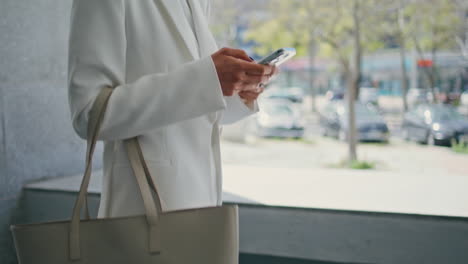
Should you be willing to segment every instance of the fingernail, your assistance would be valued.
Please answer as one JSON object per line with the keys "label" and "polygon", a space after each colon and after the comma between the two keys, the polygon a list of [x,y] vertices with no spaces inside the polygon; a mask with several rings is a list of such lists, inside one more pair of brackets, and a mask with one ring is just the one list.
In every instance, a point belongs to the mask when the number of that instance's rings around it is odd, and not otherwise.
{"label": "fingernail", "polygon": [[256,61],[251,57],[250,56],[248,57],[252,60],[250,61]]}

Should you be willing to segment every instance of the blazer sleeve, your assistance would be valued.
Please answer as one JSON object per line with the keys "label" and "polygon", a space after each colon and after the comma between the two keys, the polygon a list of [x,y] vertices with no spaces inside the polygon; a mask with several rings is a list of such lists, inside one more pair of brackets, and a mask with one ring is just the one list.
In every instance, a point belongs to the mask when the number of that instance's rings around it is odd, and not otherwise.
{"label": "blazer sleeve", "polygon": [[[237,94],[231,96],[226,96],[224,97],[226,104],[226,109],[221,113],[220,124],[225,125],[230,124],[238,121],[248,116],[256,113],[259,109],[258,104],[256,99],[251,106],[247,106]],[[211,14],[211,6],[212,0],[205,0],[203,9],[204,9],[205,14],[207,21],[212,21]]]}
{"label": "blazer sleeve", "polygon": [[246,117],[256,113],[259,110],[257,100],[254,101],[253,105],[249,106],[246,105],[239,96],[240,95],[235,94],[235,95],[228,97],[224,98],[227,106],[226,110],[221,113],[221,118],[220,122],[222,125],[226,125],[234,123]]}
{"label": "blazer sleeve", "polygon": [[126,83],[126,49],[127,41],[125,33],[125,4],[123,0],[74,0],[72,8],[71,25],[69,44],[68,86],[69,92],[69,101],[74,129],[80,137],[86,138],[87,125],[90,109],[101,88],[111,86],[115,88],[108,105],[99,136],[99,140],[114,140],[128,138],[143,134],[147,131],[204,115],[208,113],[224,110],[226,105],[211,56],[183,65],[170,73],[155,73],[142,76],[132,83]]}

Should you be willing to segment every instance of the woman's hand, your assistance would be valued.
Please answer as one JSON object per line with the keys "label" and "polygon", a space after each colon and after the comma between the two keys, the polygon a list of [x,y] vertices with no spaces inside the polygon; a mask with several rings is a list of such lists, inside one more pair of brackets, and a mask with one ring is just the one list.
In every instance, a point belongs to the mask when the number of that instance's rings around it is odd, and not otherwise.
{"label": "woman's hand", "polygon": [[264,88],[260,86],[255,90],[251,90],[241,91],[239,93],[240,98],[244,101],[245,104],[251,107],[253,106],[253,103],[264,90]]}
{"label": "woman's hand", "polygon": [[261,93],[255,92],[260,84],[266,83],[275,72],[276,74],[276,67],[274,66],[258,64],[253,61],[243,50],[227,48],[222,48],[211,56],[214,63],[224,96],[232,96],[235,92],[239,92],[239,96],[242,91],[252,91],[252,93],[243,93],[243,96],[251,98],[255,94],[259,95]]}

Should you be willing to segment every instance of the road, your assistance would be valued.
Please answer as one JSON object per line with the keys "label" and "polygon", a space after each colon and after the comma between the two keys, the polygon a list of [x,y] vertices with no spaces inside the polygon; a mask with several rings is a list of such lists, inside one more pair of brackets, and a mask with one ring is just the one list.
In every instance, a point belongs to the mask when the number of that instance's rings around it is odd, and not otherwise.
{"label": "road", "polygon": [[[402,140],[400,134],[402,104],[400,99],[396,97],[380,97],[379,104],[384,114],[384,118],[389,126],[391,134],[390,144],[360,143],[358,149],[358,159],[375,162],[378,170],[383,170],[399,174],[418,175],[464,175],[468,176],[468,155],[459,154],[446,147],[428,146]],[[230,164],[249,165],[267,167],[312,168],[326,168],[337,164],[347,158],[347,144],[334,139],[322,137],[320,133],[318,114],[308,114],[306,120],[305,139],[297,141],[291,140],[278,140],[258,139],[248,144],[235,143],[225,140],[223,147],[223,156],[224,162]],[[327,103],[321,96],[317,101],[319,110]],[[240,135],[243,130],[238,128],[231,130]],[[229,127],[224,131],[229,133]]]}
{"label": "road", "polygon": [[[224,141],[222,145],[223,162],[226,164],[255,166],[260,167],[303,168],[330,168],[347,158],[347,144],[334,139],[321,137],[317,135],[299,141],[287,140],[259,139],[253,143],[246,144]],[[412,175],[462,175],[468,177],[468,155],[459,154],[446,147],[428,146],[404,141],[394,136],[388,144],[362,143],[358,145],[358,159],[376,163],[376,170],[381,170],[397,174]]]}
{"label": "road", "polygon": [[224,129],[224,138],[221,149],[224,169],[224,191],[254,201],[272,205],[368,211],[375,211],[431,215],[468,216],[468,155],[456,153],[447,147],[428,146],[402,140],[400,136],[401,110],[396,99],[381,102],[391,133],[390,144],[362,143],[358,144],[358,159],[375,163],[375,170],[355,170],[336,167],[347,158],[347,144],[335,139],[322,137],[319,132],[318,116],[308,115],[304,140],[287,140],[250,138],[247,143],[232,142],[225,139],[246,139],[238,136],[244,131],[242,124]]}

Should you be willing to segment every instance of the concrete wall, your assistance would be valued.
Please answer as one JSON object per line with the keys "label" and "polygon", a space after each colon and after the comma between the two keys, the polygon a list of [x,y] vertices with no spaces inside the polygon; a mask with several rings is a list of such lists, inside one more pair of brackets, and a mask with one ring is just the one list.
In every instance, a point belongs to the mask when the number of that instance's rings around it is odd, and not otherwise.
{"label": "concrete wall", "polygon": [[[266,229],[261,227],[262,231],[258,232],[252,230],[250,227],[256,227],[258,222],[258,214],[262,215],[265,210],[267,210],[266,216],[270,217],[271,215],[266,208],[262,206],[255,207],[241,205],[239,210],[240,218],[240,253],[239,264],[337,264],[341,263],[354,264],[360,264],[348,261],[342,262],[336,262],[323,260],[319,260],[312,258],[301,258],[284,254],[284,250],[273,251],[264,250],[264,248],[270,244],[267,240],[272,237],[261,233]],[[41,189],[35,189],[28,186],[23,192],[19,204],[21,214],[16,216],[16,222],[23,224],[69,219],[76,197],[77,191],[63,191],[55,185],[49,185],[50,189],[44,188],[48,184],[43,184]],[[88,199],[91,217],[96,217],[100,196],[98,193],[89,193]],[[299,242],[291,236],[300,235],[293,230],[288,236],[293,240],[287,241],[278,236],[274,239],[283,243],[283,248],[287,248],[286,244],[293,244]],[[280,230],[293,229],[297,227],[286,223],[277,230],[273,229],[269,232],[273,234]],[[262,222],[269,228],[272,226],[267,219],[263,219]],[[259,254],[252,252],[252,244],[256,245]],[[279,215],[284,215],[283,210],[278,208]],[[303,244],[298,246],[302,249],[309,247]],[[277,217],[273,217],[272,222],[276,222]],[[251,208],[255,208],[254,214],[251,213]],[[307,234],[312,238],[312,232]],[[286,210],[288,215],[291,210]],[[247,234],[252,232],[256,235]],[[317,243],[316,247],[321,247]],[[244,244],[247,246],[245,249]]]}
{"label": "concrete wall", "polygon": [[[271,207],[270,206],[241,204],[239,208],[239,219],[241,264],[277,263],[288,264],[319,264],[346,263],[413,264],[417,263],[432,264],[448,263],[453,264],[468,264],[468,219],[466,218],[379,213],[297,208]],[[43,183],[40,189],[29,186],[23,193],[20,204],[22,215],[18,217],[18,222],[26,223],[67,219],[70,214],[77,192],[60,190],[55,183],[48,190]],[[99,198],[99,193],[89,194],[89,199],[92,215],[96,215]]]}
{"label": "concrete wall", "polygon": [[379,213],[313,209],[273,207],[266,207],[251,205],[243,205],[240,210],[240,243],[242,252],[264,255],[270,255],[303,259],[321,260],[340,263],[415,264],[413,263],[437,264],[441,263],[464,264],[468,263],[468,218]]}
{"label": "concrete wall", "polygon": [[83,169],[84,151],[84,144],[74,133],[70,123],[66,85],[67,59],[67,46],[71,0],[0,0],[0,7],[0,202],[0,264],[12,263],[14,259],[8,227],[15,210],[19,193],[23,184],[28,181],[44,177],[75,174]]}

